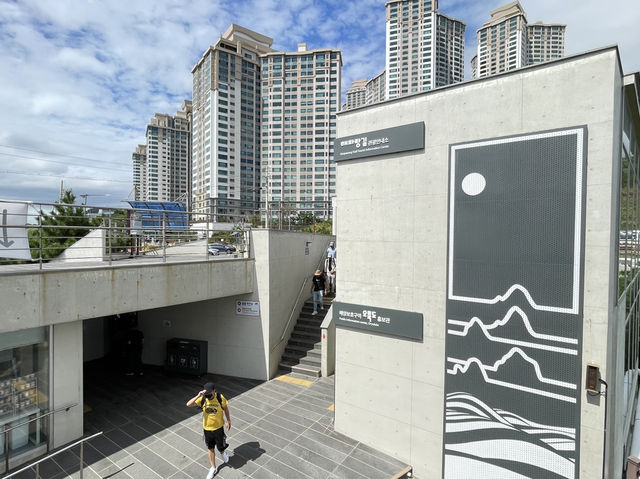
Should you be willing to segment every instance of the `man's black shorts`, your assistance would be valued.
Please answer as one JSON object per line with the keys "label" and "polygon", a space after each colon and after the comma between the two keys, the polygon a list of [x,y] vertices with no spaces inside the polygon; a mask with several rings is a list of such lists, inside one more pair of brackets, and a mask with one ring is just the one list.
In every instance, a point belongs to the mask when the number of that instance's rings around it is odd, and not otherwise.
{"label": "man's black shorts", "polygon": [[224,427],[221,427],[213,431],[204,430],[204,437],[206,445],[209,450],[213,450],[216,446],[219,452],[223,452],[228,446],[226,439],[226,435],[224,431]]}

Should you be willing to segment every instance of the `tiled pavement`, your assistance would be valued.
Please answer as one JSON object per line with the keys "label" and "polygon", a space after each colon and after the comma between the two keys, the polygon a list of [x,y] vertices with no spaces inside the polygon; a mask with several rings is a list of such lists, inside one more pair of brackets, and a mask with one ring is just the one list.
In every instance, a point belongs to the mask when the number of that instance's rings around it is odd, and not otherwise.
{"label": "tiled pavement", "polygon": [[[288,375],[267,382],[212,375],[200,378],[168,375],[159,368],[146,368],[144,376],[128,377],[94,366],[85,368],[85,435],[103,431],[102,435],[85,444],[83,478],[144,479],[168,479],[205,478],[209,467],[202,436],[201,412],[196,408],[187,408],[184,404],[200,390],[202,383],[212,380],[229,401],[232,427],[228,435],[230,461],[223,466],[217,453],[218,478],[293,479],[389,479],[406,468],[405,464],[333,431],[333,408],[334,388],[333,377],[310,380]],[[44,479],[79,478],[79,446],[40,464],[40,477]],[[36,478],[33,469],[19,475],[19,479]]]}

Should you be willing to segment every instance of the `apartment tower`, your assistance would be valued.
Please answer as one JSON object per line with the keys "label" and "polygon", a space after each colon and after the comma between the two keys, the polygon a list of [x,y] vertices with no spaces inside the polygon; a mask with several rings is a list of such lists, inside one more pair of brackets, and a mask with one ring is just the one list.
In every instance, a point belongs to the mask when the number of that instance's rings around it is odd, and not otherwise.
{"label": "apartment tower", "polygon": [[559,58],[564,57],[564,42],[566,26],[558,24],[544,24],[540,22],[529,25],[524,10],[518,1],[514,1],[490,12],[491,18],[477,32],[477,53],[472,62],[472,70],[473,78],[480,78],[519,68],[528,65]]}
{"label": "apartment tower", "polygon": [[133,171],[134,201],[140,201],[146,193],[147,176],[147,149],[146,145],[138,145],[132,155]]}
{"label": "apartment tower", "polygon": [[213,214],[214,221],[236,221],[248,215],[254,214],[259,210],[260,190],[260,55],[271,51],[272,39],[232,23],[215,44],[207,49],[200,61],[192,68],[193,92],[193,158],[192,171],[193,211]]}
{"label": "apartment tower", "polygon": [[298,213],[310,213],[323,218],[331,217],[331,199],[335,194],[335,163],[333,157],[336,132],[336,114],[339,109],[342,59],[340,50],[326,49],[308,50],[306,44],[300,43],[296,52],[266,52],[261,55],[261,94],[262,98],[261,125],[262,131],[260,156],[262,171],[262,198],[266,201],[263,205],[270,218],[279,213],[281,220],[290,215]]}
{"label": "apartment tower", "polygon": [[[166,114],[156,113],[146,128],[146,168],[141,167],[140,177],[140,200],[145,201],[156,201],[179,202],[188,205],[190,195],[189,172],[191,161],[191,116],[192,102],[186,99],[182,105],[182,109],[173,116]],[[141,155],[142,151],[139,145],[134,154],[134,169],[136,163],[135,154]]]}
{"label": "apartment tower", "polygon": [[464,77],[464,41],[465,23],[437,12],[438,0],[389,0],[386,4],[386,100],[462,81]]}
{"label": "apartment tower", "polygon": [[348,88],[345,95],[346,99],[346,103],[343,109],[352,109],[366,104],[366,99],[367,87],[368,79],[360,79],[352,82],[352,86]]}

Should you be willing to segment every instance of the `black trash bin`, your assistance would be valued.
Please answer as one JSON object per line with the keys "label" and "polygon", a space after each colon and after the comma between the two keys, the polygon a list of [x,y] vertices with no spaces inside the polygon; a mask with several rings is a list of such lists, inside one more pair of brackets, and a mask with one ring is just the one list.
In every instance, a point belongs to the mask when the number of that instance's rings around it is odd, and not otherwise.
{"label": "black trash bin", "polygon": [[176,372],[200,376],[207,372],[208,355],[207,352],[208,345],[207,341],[196,340],[180,338],[172,338],[167,341],[166,352],[166,362],[165,367],[167,371]]}

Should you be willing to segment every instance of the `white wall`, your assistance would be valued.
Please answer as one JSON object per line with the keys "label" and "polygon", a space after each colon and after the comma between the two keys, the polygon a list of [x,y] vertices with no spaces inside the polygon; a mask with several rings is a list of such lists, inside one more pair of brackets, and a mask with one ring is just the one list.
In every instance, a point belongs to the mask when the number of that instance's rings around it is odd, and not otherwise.
{"label": "white wall", "polygon": [[[342,162],[338,163],[337,220],[336,229],[341,251],[339,283],[340,301],[423,313],[424,342],[412,342],[342,329],[337,330],[336,355],[336,430],[412,464],[417,478],[441,477],[444,409],[445,333],[448,179],[449,144],[583,125],[588,127],[588,153],[582,385],[587,362],[593,361],[601,366],[604,379],[616,373],[608,368],[607,347],[609,321],[613,313],[610,294],[614,287],[610,266],[617,247],[612,164],[616,161],[615,144],[619,139],[619,95],[616,90],[621,74],[615,47],[563,61],[451,87],[342,114],[338,118],[339,138],[424,120],[426,137],[424,150]],[[603,403],[589,403],[585,393],[582,400],[580,458],[582,479],[601,478],[604,411]]]}

